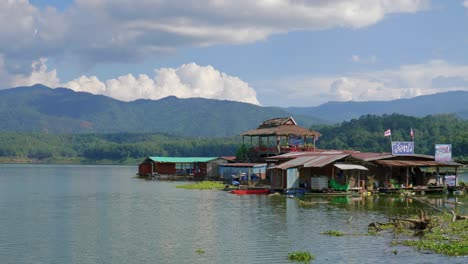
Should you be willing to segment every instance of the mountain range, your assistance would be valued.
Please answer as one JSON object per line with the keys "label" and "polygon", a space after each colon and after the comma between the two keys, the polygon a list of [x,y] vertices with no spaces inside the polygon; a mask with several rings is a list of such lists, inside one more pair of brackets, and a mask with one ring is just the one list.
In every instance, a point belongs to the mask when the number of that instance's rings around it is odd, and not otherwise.
{"label": "mountain range", "polygon": [[468,119],[468,91],[451,91],[447,92],[420,96],[408,99],[402,99],[387,101],[379,101],[357,102],[353,101],[343,102],[330,102],[314,107],[295,107],[285,108],[285,110],[293,114],[311,116],[318,116],[323,119],[328,121],[339,122],[348,120],[369,114],[379,115],[396,113],[411,116],[420,117],[437,114],[453,113],[464,119]]}
{"label": "mountain range", "polygon": [[266,107],[245,103],[230,101],[199,98],[182,99],[172,96],[157,100],[138,100],[130,102],[124,102],[101,95],[79,92],[64,88],[51,88],[38,84],[30,87],[20,87],[0,90],[0,131],[67,133],[118,133],[122,132],[139,133],[163,133],[188,137],[220,137],[238,135],[243,132],[257,127],[262,121],[277,117],[293,116],[298,123],[304,127],[327,123],[335,123],[368,114],[386,114],[397,113],[414,116],[423,116],[442,113],[454,113],[468,120],[468,92],[456,91],[391,101],[369,102],[331,102],[315,107],[292,107],[288,108]]}

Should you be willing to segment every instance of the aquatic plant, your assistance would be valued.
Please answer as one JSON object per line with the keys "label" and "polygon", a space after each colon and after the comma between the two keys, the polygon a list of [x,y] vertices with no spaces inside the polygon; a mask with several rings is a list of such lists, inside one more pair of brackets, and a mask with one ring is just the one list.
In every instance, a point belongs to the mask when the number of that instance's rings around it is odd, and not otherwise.
{"label": "aquatic plant", "polygon": [[468,255],[468,220],[458,220],[452,222],[451,215],[447,214],[439,219],[440,223],[432,227],[430,231],[429,230],[425,232],[421,239],[417,240],[408,240],[403,242],[402,244],[417,248],[422,251],[427,250],[446,255],[453,256],[459,256]]}
{"label": "aquatic plant", "polygon": [[203,250],[204,249],[198,248],[195,252],[199,254],[203,254],[206,252]]}
{"label": "aquatic plant", "polygon": [[177,188],[190,189],[222,189],[226,186],[223,183],[214,181],[200,181],[202,182],[192,183],[183,185],[179,185],[175,187]]}
{"label": "aquatic plant", "polygon": [[341,236],[345,235],[341,232],[336,230],[327,230],[321,233],[321,234],[333,236]]}
{"label": "aquatic plant", "polygon": [[288,253],[288,259],[291,261],[295,261],[308,262],[315,259],[315,256],[310,253],[311,252],[305,251],[296,251]]}

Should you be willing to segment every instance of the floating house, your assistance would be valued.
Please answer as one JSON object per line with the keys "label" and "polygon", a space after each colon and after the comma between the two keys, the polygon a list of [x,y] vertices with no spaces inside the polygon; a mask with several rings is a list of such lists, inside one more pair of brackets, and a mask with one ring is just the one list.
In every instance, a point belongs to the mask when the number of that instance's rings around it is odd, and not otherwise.
{"label": "floating house", "polygon": [[268,172],[271,182],[271,188],[276,190],[303,189],[314,191],[323,191],[329,189],[344,191],[351,190],[378,189],[384,192],[389,190],[408,189],[419,191],[431,192],[442,191],[445,186],[456,185],[458,169],[462,164],[451,162],[443,162],[435,161],[433,156],[416,154],[408,156],[400,156],[389,153],[373,153],[354,151],[332,151],[318,150],[314,152],[292,152],[267,158],[268,166]]}
{"label": "floating house", "polygon": [[374,176],[375,181],[373,185],[383,191],[397,189],[411,189],[416,191],[435,192],[440,192],[446,187],[453,187],[457,186],[458,170],[463,164],[451,161],[436,161],[434,156],[418,154],[406,155],[393,155],[390,153],[375,153],[357,152],[351,155],[356,158],[367,164],[371,163],[374,166],[368,166],[370,170],[370,175]]}
{"label": "floating house", "polygon": [[258,180],[262,180],[266,179],[266,173],[267,163],[225,163],[219,165],[218,170],[218,174],[223,181],[230,183],[236,180],[239,181],[246,181],[250,179]]}
{"label": "floating house", "polygon": [[[368,172],[367,168],[358,164],[350,154],[340,151],[318,151],[316,152],[303,152],[289,153],[271,157],[267,159],[269,165],[268,167],[270,174],[271,188],[277,190],[302,189],[308,189],[314,191],[324,191],[328,189],[330,180],[335,184],[334,189],[339,189],[347,192],[351,184],[351,188],[357,187],[362,188],[365,183],[360,179],[365,179],[366,174],[361,174],[361,171]],[[352,174],[349,172],[357,172]]]}
{"label": "floating house", "polygon": [[156,177],[174,179],[182,178],[185,179],[191,179],[216,178],[219,164],[228,162],[224,159],[216,157],[165,157],[149,156],[138,166],[138,175],[141,177]]}

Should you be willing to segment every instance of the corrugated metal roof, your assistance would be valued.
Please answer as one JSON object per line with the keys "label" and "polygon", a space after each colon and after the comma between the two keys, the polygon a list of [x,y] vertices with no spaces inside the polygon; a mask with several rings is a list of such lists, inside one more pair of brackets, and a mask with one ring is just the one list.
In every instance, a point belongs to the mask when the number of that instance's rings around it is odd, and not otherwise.
{"label": "corrugated metal roof", "polygon": [[346,157],[350,155],[348,154],[338,154],[334,155],[325,155],[305,156],[296,158],[278,165],[276,167],[284,170],[289,168],[298,167],[313,167],[320,168],[331,163],[335,161]]}
{"label": "corrugated metal roof", "polygon": [[157,162],[174,163],[187,163],[204,162],[208,162],[217,159],[217,157],[161,157],[153,156],[148,158],[152,160],[153,161]]}
{"label": "corrugated metal roof", "polygon": [[304,164],[305,163],[310,160],[311,157],[298,157],[296,158],[291,160],[280,164],[275,167],[278,168],[279,168],[284,170],[290,168],[298,167],[302,167]]}
{"label": "corrugated metal roof", "polygon": [[225,163],[227,164],[222,164],[218,166],[227,167],[265,167],[268,165],[265,163]]}
{"label": "corrugated metal roof", "polygon": [[[360,159],[366,161],[372,161],[386,159],[398,157],[402,157],[400,156],[396,156],[389,153],[384,152],[380,153],[364,152],[356,152],[350,154],[355,158]],[[415,154],[411,155],[404,156],[405,158],[412,157],[428,159],[434,159],[434,156],[427,155],[421,154]]]}
{"label": "corrugated metal roof", "polygon": [[381,153],[363,152],[358,152],[356,153],[352,153],[351,155],[355,158],[365,161],[370,161],[382,159],[391,158],[394,156],[390,153],[384,153],[386,152]]}
{"label": "corrugated metal roof", "polygon": [[348,154],[338,154],[334,155],[330,155],[320,156],[315,157],[304,165],[304,167],[314,167],[319,168],[329,164],[337,160],[339,160],[348,156],[350,155]]}
{"label": "corrugated metal roof", "polygon": [[461,164],[453,162],[445,163],[433,161],[428,161],[408,160],[376,160],[375,163],[386,166],[397,167],[413,167],[436,166],[440,167],[447,166],[451,167],[454,166],[454,167],[461,166]]}
{"label": "corrugated metal roof", "polygon": [[365,166],[354,164],[334,164],[334,166],[342,170],[368,170],[368,168],[364,167]]}

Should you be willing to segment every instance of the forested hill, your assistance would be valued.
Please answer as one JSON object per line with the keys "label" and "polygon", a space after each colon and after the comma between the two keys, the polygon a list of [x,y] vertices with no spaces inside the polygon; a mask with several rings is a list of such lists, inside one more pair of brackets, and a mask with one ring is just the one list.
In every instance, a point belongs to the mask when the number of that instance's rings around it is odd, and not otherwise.
{"label": "forested hill", "polygon": [[383,115],[384,116],[369,115],[343,122],[339,125],[315,127],[323,136],[319,139],[317,143],[320,148],[329,149],[350,149],[373,152],[391,152],[389,137],[384,137],[384,131],[391,128],[392,138],[393,141],[411,141],[410,129],[413,128],[415,139],[415,153],[421,154],[434,155],[435,144],[452,144],[452,152],[453,156],[459,159],[468,159],[468,120],[463,120],[452,114],[448,114],[428,116],[422,118],[400,115],[401,114]]}
{"label": "forested hill", "polygon": [[[292,115],[283,109],[275,107],[265,107],[239,102],[198,98],[182,99],[174,97],[169,97],[158,100],[139,100],[131,102],[123,102],[104,96],[81,92],[76,92],[63,88],[52,89],[42,85],[35,85],[30,87],[22,87],[0,90],[0,131],[67,133],[162,133],[190,137],[218,137],[238,135],[243,132],[257,127],[262,121],[277,117],[286,117]],[[302,117],[297,115],[293,116],[299,124],[305,127],[321,122],[313,117]]]}
{"label": "forested hill", "polygon": [[[138,133],[96,134],[72,134],[60,135],[48,133],[32,133],[0,132],[0,162],[11,162],[32,160],[42,162],[106,162],[135,164],[148,156],[222,156],[235,155],[243,141],[240,136],[224,138],[184,138],[166,135]],[[468,121],[459,119],[453,115],[428,116],[421,118],[393,114],[393,115],[376,116],[370,115],[344,122],[339,125],[316,127],[322,134],[317,143],[317,147],[323,149],[336,149],[340,150],[349,149],[374,152],[390,152],[390,138],[384,137],[383,132],[387,129],[392,129],[392,139],[396,141],[410,141],[410,136],[409,132],[412,127],[415,135],[415,153],[434,155],[434,143],[452,143],[453,158],[468,160]]]}
{"label": "forested hill", "polygon": [[408,99],[401,99],[389,101],[349,102],[330,102],[314,107],[294,107],[286,108],[286,110],[294,114],[313,116],[318,116],[325,120],[337,122],[349,120],[353,118],[357,118],[363,115],[372,114],[380,115],[396,113],[411,116],[423,117],[428,115],[454,113],[460,117],[468,120],[468,91],[454,91],[449,92],[420,96]]}

